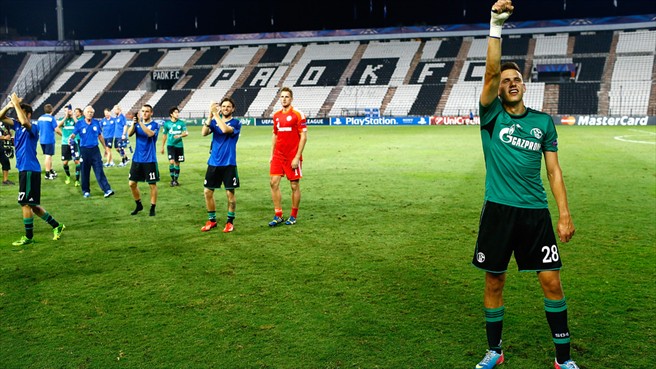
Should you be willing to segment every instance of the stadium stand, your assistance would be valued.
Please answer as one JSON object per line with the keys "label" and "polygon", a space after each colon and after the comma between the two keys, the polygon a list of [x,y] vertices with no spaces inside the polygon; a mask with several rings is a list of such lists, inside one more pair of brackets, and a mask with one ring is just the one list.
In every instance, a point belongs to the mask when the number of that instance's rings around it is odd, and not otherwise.
{"label": "stadium stand", "polygon": [[82,65],[81,69],[92,69],[101,67],[104,63],[105,60],[107,60],[108,53],[102,52],[94,52],[92,56]]}
{"label": "stadium stand", "polygon": [[221,60],[228,50],[227,48],[212,47],[205,50],[201,57],[196,61],[195,65],[200,66],[212,66],[217,64]]}
{"label": "stadium stand", "polygon": [[436,106],[437,106],[445,88],[445,84],[429,85],[422,85],[416,99],[409,112],[410,115],[431,115],[435,114]]}
{"label": "stadium stand", "polygon": [[599,82],[602,80],[606,59],[602,57],[584,57],[582,58],[573,58],[572,61],[577,67],[577,76],[576,80],[580,82]]}
{"label": "stadium stand", "polygon": [[428,40],[424,42],[424,45],[421,51],[421,55],[420,60],[434,60],[441,45],[442,41],[440,38],[436,40]]}
{"label": "stadium stand", "polygon": [[274,63],[282,63],[285,58],[286,57],[291,46],[289,45],[269,45],[266,50],[265,54],[262,57],[259,62],[261,64]]}
{"label": "stadium stand", "polygon": [[567,55],[568,34],[544,35],[539,34],[534,36],[536,41],[534,53],[534,57],[538,58],[543,57],[550,57],[557,56],[559,57]]}
{"label": "stadium stand", "polygon": [[[294,89],[294,106],[308,116],[313,117],[320,116],[320,110],[324,101],[326,100],[332,89],[330,86],[321,86],[317,87],[299,87]],[[274,90],[273,99],[277,98],[276,97],[277,90]]]}
{"label": "stadium stand", "polygon": [[90,59],[94,57],[95,53],[93,52],[85,52],[80,55],[67,66],[66,69],[71,70],[77,70],[82,69],[82,68]]}
{"label": "stadium stand", "polygon": [[125,68],[131,59],[135,56],[135,52],[129,51],[121,51],[113,55],[113,56],[104,66],[105,69],[121,69]]}
{"label": "stadium stand", "polygon": [[509,35],[503,40],[502,50],[504,57],[526,57],[529,53],[529,44],[531,38],[526,35]]}
{"label": "stadium stand", "polygon": [[[204,117],[209,102],[230,94],[236,102],[236,115],[267,117],[277,108],[277,90],[283,86],[293,87],[295,94],[294,106],[311,117],[362,115],[367,108],[378,108],[385,115],[467,115],[471,111],[477,114],[487,43],[487,37],[455,36],[434,38],[410,38],[403,40],[368,40],[328,42],[253,44],[245,46],[213,46],[168,49],[164,48],[123,51],[95,50],[80,53],[58,72],[33,100],[37,113],[46,102],[58,108],[69,102],[79,108],[92,103],[98,110],[105,106],[122,105],[124,110],[136,109],[136,104],[147,102],[154,106],[156,116],[166,118],[170,106],[179,106],[183,117]],[[526,102],[529,107],[557,114],[656,114],[656,107],[650,105],[654,88],[653,78],[656,49],[656,30],[639,29],[624,31],[590,31],[504,35],[503,45],[504,61],[517,61],[527,82]],[[55,53],[0,53],[1,68],[0,93],[14,88],[23,77],[39,74],[41,80],[48,69],[36,66],[46,63],[53,65],[63,57]],[[574,65],[572,75],[550,79],[539,73],[540,66]],[[149,77],[158,70],[175,70],[180,74],[166,87]]]}
{"label": "stadium stand", "polygon": [[[389,104],[388,104],[383,112],[386,115],[396,115],[403,116],[408,115],[416,101],[422,86],[418,84],[412,85],[402,85],[398,86]],[[432,111],[426,115],[432,115]],[[434,112],[434,105],[432,105],[432,109]]]}
{"label": "stadium stand", "polygon": [[112,91],[125,91],[136,90],[143,82],[146,77],[149,73],[148,71],[140,70],[125,70],[112,85],[111,88]]}
{"label": "stadium stand", "polygon": [[637,30],[639,31],[627,32],[620,32],[616,51],[618,54],[629,53],[645,53],[653,55],[656,49],[656,31],[652,30]]}
{"label": "stadium stand", "polygon": [[150,104],[153,106],[153,115],[156,117],[168,117],[168,112],[171,107],[175,107],[180,106],[182,102],[186,99],[191,92],[190,90],[157,90],[160,91],[165,91],[165,92],[154,105]]}
{"label": "stadium stand", "polygon": [[13,78],[17,75],[20,68],[27,54],[25,53],[18,53],[14,54],[0,54],[0,93],[7,91],[11,83]]}
{"label": "stadium stand", "polygon": [[130,67],[135,68],[152,68],[160,59],[164,55],[164,51],[154,50],[149,50],[145,51],[138,52],[136,59],[131,63]]}
{"label": "stadium stand", "polygon": [[124,113],[131,111],[135,111],[137,110],[132,108],[137,104],[137,102],[148,92],[144,90],[135,90],[133,91],[129,91],[118,103],[113,105],[119,105]]}
{"label": "stadium stand", "polygon": [[189,69],[186,74],[187,79],[186,77],[185,81],[181,81],[182,86],[181,84],[180,88],[191,89],[197,89],[201,84],[207,77],[212,70],[211,68],[196,68],[194,69]]}
{"label": "stadium stand", "polygon": [[380,107],[387,90],[387,86],[383,85],[376,85],[372,86],[344,86],[339,96],[333,105],[329,115],[334,116],[364,115],[364,110],[367,108],[373,108]]}
{"label": "stadium stand", "polygon": [[[262,117],[268,116],[265,114],[275,99],[278,91],[278,87],[265,87],[260,89],[257,95],[251,103],[247,111],[247,116]],[[296,92],[296,96],[300,95]]]}
{"label": "stadium stand", "polygon": [[565,83],[559,85],[558,112],[567,112],[567,114],[597,114],[598,98],[598,92],[600,88],[600,83]]}
{"label": "stadium stand", "polygon": [[[70,71],[62,73],[61,77],[64,78],[61,82],[61,85],[58,87],[53,86],[52,91],[73,91],[79,88],[81,89],[84,85],[80,86],[80,83],[88,76],[92,75],[94,72],[71,72]],[[54,83],[57,84],[58,80]]]}
{"label": "stadium stand", "polygon": [[60,53],[29,53],[26,58],[17,77],[16,81],[14,85],[14,89],[23,93],[32,89],[41,88],[42,81],[64,57],[64,54]]}
{"label": "stadium stand", "polygon": [[83,108],[93,103],[94,99],[100,92],[104,90],[113,78],[117,75],[118,71],[99,71],[94,75],[84,87],[72,96],[69,102],[74,107],[78,107]]}
{"label": "stadium stand", "polygon": [[456,58],[459,52],[463,42],[462,38],[458,37],[456,38],[452,38],[446,39],[442,41],[438,50],[434,58]]}
{"label": "stadium stand", "polygon": [[183,67],[186,63],[197,50],[191,49],[182,49],[180,50],[171,50],[167,51],[165,55],[157,65],[158,68],[179,68]]}
{"label": "stadium stand", "polygon": [[575,54],[607,54],[610,50],[613,36],[612,32],[602,31],[600,32],[584,32],[575,35],[575,42],[573,52]]}
{"label": "stadium stand", "polygon": [[106,91],[98,98],[97,98],[93,104],[98,116],[102,116],[104,108],[108,108],[111,110],[115,104],[119,101],[124,98],[128,91]]}
{"label": "stadium stand", "polygon": [[235,103],[235,111],[232,113],[237,116],[243,116],[247,115],[247,110],[257,96],[260,91],[260,88],[237,88],[233,93],[231,97]]}

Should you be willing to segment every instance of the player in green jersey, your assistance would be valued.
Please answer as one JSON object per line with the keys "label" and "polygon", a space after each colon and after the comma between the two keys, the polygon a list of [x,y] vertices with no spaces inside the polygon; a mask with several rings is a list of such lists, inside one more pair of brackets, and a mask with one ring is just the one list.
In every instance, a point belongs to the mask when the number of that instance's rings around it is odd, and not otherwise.
{"label": "player in green jersey", "polygon": [[548,208],[546,193],[540,175],[543,156],[550,186],[559,211],[557,232],[561,242],[569,242],[575,231],[569,209],[564,181],[558,158],[557,134],[552,118],[548,115],[525,106],[523,99],[526,89],[520,68],[514,63],[501,63],[501,32],[504,22],[514,10],[511,0],[499,0],[492,7],[483,90],[480,97],[480,118],[482,143],[486,167],[485,200],[480,219],[479,232],[472,264],[485,271],[484,307],[487,339],[489,348],[484,358],[476,365],[476,369],[490,369],[505,361],[501,341],[505,309],[503,296],[507,267],[513,252],[520,271],[535,271],[544,293],[544,306],[556,351],[555,369],[577,369],[578,365],[570,358],[570,335],[567,322],[567,307],[560,277],[561,260]]}
{"label": "player in green jersey", "polygon": [[185,122],[179,119],[179,109],[176,107],[172,107],[169,111],[170,119],[164,122],[162,131],[163,135],[161,150],[162,155],[166,145],[169,162],[170,163],[169,168],[171,179],[170,185],[173,187],[179,185],[178,179],[180,174],[180,163],[185,161],[184,148],[182,138],[187,136],[188,134],[187,128]]}
{"label": "player in green jersey", "polygon": [[80,186],[80,173],[79,140],[77,137],[72,142],[69,138],[73,132],[76,123],[78,119],[74,118],[74,112],[70,104],[64,107],[64,117],[60,120],[56,129],[56,133],[61,137],[61,156],[64,170],[66,174],[65,184],[69,184],[71,180],[69,161],[74,160],[75,166],[75,187]]}

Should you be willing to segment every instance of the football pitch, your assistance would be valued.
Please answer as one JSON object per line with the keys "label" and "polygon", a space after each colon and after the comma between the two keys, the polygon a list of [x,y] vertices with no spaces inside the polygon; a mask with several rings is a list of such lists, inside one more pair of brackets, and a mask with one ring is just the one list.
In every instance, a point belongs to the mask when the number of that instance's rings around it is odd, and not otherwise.
{"label": "football pitch", "polygon": [[[56,181],[42,181],[42,206],[67,227],[60,241],[53,241],[50,226],[35,218],[35,244],[19,247],[10,244],[24,234],[20,209],[16,202],[17,186],[0,186],[0,368],[473,368],[487,348],[482,307],[484,273],[470,266],[484,191],[484,164],[478,127],[421,126],[417,127],[310,127],[304,156],[301,205],[297,225],[271,228],[266,225],[273,215],[268,180],[271,128],[244,126],[237,148],[241,187],[236,192],[237,204],[235,232],[223,235],[220,227],[206,233],[199,232],[207,217],[202,190],[210,139],[200,136],[200,127],[190,127],[178,187],[170,188],[166,156],[158,155],[161,178],[156,217],[149,217],[147,210],[131,217],[134,204],[128,186],[128,168],[105,169],[116,196],[105,199],[92,175],[91,198],[85,199],[78,188],[64,184],[62,163],[55,156]],[[656,342],[656,127],[559,127],[559,155],[577,234],[570,243],[560,245],[564,266],[562,277],[568,304],[573,357],[582,368],[652,368]],[[553,368],[554,350],[535,273],[519,273],[512,261],[505,290],[504,346],[507,369]],[[220,226],[226,219],[226,198],[223,190],[215,191]],[[285,216],[290,214],[290,192],[285,178],[281,183]],[[558,214],[542,169],[552,214]],[[148,185],[140,183],[144,205],[148,203]],[[10,179],[19,182],[14,168]]]}

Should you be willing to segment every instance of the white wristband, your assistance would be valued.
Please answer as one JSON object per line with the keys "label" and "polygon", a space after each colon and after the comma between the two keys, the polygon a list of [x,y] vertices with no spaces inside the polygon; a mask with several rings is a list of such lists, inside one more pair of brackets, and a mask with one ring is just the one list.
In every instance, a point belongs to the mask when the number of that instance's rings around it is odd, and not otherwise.
{"label": "white wristband", "polygon": [[500,26],[491,24],[490,27],[490,31],[489,36],[495,38],[501,38],[501,34],[502,32],[503,26]]}
{"label": "white wristband", "polygon": [[511,14],[510,12],[506,12],[498,13],[495,11],[491,11],[490,28],[490,34],[489,32],[490,37],[501,38],[502,31],[504,22],[508,19]]}

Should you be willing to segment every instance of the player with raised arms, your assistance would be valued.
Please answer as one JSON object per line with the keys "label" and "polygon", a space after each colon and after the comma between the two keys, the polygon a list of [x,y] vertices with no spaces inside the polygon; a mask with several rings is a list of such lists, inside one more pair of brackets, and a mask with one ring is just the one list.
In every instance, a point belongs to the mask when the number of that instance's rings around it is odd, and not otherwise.
{"label": "player with raised arms", "polygon": [[[33,110],[30,105],[22,103],[22,99],[14,93],[10,97],[10,101],[0,112],[0,121],[7,127],[15,130],[16,166],[19,171],[19,187],[18,202],[21,206],[25,233],[20,239],[11,244],[15,246],[27,245],[33,243],[33,218],[35,214],[48,223],[53,229],[53,240],[59,240],[65,227],[54,219],[40,204],[41,189],[41,168],[37,158],[36,147],[39,140],[39,128],[37,124],[32,124],[31,119]],[[16,120],[6,117],[7,111],[13,107],[18,119]]]}
{"label": "player with raised arms", "polygon": [[234,231],[234,223],[236,206],[235,189],[240,186],[236,158],[236,146],[241,132],[241,122],[232,116],[236,105],[231,97],[225,97],[218,103],[211,101],[209,114],[201,130],[202,137],[212,134],[212,139],[204,183],[204,195],[209,219],[200,231],[206,232],[217,226],[216,217],[216,206],[214,196],[214,191],[223,185],[226,191],[228,206],[227,220],[223,232],[226,233]]}

